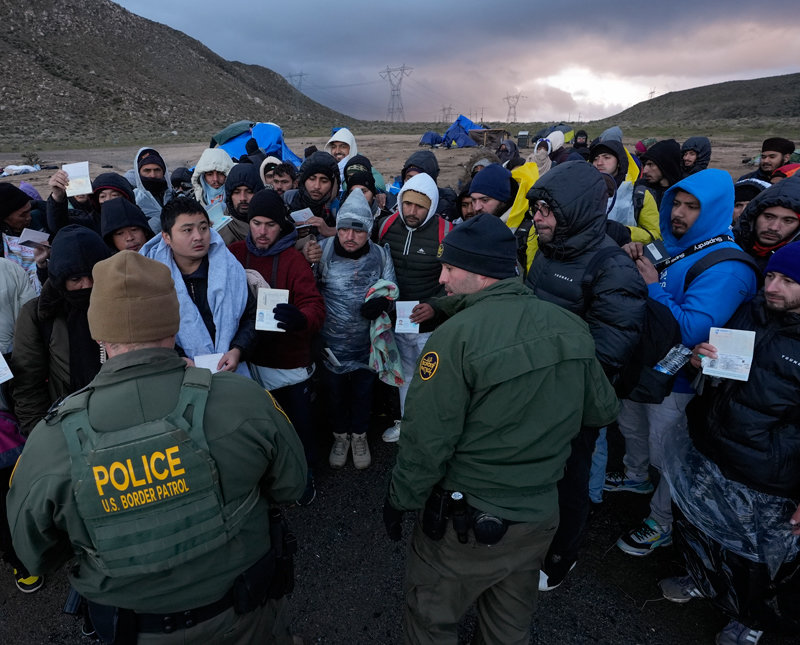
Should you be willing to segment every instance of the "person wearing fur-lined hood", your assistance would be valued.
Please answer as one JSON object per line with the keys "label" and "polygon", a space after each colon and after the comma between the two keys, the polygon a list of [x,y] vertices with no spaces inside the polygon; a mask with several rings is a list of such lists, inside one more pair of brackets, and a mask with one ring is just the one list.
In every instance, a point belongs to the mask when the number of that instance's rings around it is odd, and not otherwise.
{"label": "person wearing fur-lined hood", "polygon": [[195,199],[202,204],[214,224],[218,223],[221,218],[227,214],[225,184],[226,178],[235,164],[228,153],[223,148],[208,148],[202,153],[192,174],[192,182]]}

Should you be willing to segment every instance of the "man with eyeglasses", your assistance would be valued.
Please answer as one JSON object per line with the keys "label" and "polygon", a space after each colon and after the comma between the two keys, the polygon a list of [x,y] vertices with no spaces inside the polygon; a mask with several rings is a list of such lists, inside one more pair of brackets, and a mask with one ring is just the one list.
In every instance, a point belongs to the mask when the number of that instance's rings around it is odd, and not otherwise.
{"label": "man with eyeglasses", "polygon": [[[609,381],[613,384],[638,342],[644,320],[647,288],[634,263],[621,248],[612,253],[604,250],[618,246],[606,233],[607,185],[601,173],[586,161],[561,163],[538,180],[527,194],[538,239],[538,251],[534,257],[526,283],[538,297],[558,305],[581,317],[588,325],[595,344],[597,357]],[[539,590],[548,591],[558,586],[576,563],[578,549],[589,509],[588,486],[592,454],[599,432],[598,428],[583,427],[572,443],[572,452],[567,462],[565,477],[559,482],[560,524],[542,568]],[[585,275],[591,262],[598,252],[608,253],[590,277]]]}

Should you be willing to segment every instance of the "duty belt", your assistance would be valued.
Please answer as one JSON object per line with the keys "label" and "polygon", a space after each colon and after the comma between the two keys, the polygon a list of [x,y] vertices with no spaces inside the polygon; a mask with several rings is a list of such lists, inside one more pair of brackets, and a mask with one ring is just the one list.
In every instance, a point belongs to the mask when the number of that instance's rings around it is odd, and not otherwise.
{"label": "duty belt", "polygon": [[212,603],[197,608],[173,613],[163,614],[135,613],[137,629],[141,633],[170,633],[176,630],[188,628],[212,618],[234,606],[234,594],[231,590],[220,599]]}

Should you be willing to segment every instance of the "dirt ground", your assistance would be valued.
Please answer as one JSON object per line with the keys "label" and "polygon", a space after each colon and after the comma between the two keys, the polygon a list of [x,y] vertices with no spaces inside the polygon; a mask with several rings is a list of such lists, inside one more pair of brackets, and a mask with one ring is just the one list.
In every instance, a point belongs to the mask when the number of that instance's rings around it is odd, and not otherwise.
{"label": "dirt ground", "polygon": [[[406,159],[414,152],[420,149],[417,135],[370,135],[360,136],[356,133],[358,152],[367,156],[389,184],[400,172]],[[62,164],[88,160],[90,164],[90,175],[94,177],[101,172],[114,171],[122,173],[131,168],[139,146],[86,149],[50,150],[36,151],[41,160],[41,165],[61,166]],[[760,149],[761,139],[725,136],[712,139],[712,156],[711,167],[721,168],[731,173],[734,179],[754,168],[742,164],[743,157],[753,157]],[[440,166],[439,185],[456,187],[465,170],[464,166],[478,148],[439,149],[433,149]],[[164,158],[168,168],[193,167],[207,145],[203,143],[192,144],[166,144],[156,147]],[[21,180],[29,182],[46,198],[49,193],[46,181],[56,170],[50,169],[28,174],[2,178],[1,181],[11,181],[17,186]],[[300,157],[307,146],[316,145],[321,151],[327,140],[304,137],[287,139],[286,143]],[[0,153],[0,166],[25,163],[19,153]],[[635,141],[626,141],[626,146],[632,150]],[[523,155],[533,150],[522,150]]]}

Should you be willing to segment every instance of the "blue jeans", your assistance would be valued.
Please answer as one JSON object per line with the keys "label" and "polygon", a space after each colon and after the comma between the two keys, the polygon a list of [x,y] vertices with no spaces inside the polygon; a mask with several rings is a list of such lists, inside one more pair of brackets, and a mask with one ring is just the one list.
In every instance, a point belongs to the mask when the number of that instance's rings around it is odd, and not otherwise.
{"label": "blue jeans", "polygon": [[589,483],[589,498],[592,503],[601,503],[603,500],[603,488],[605,481],[606,470],[608,457],[608,444],[606,434],[606,428],[601,428],[598,436],[592,456]]}

